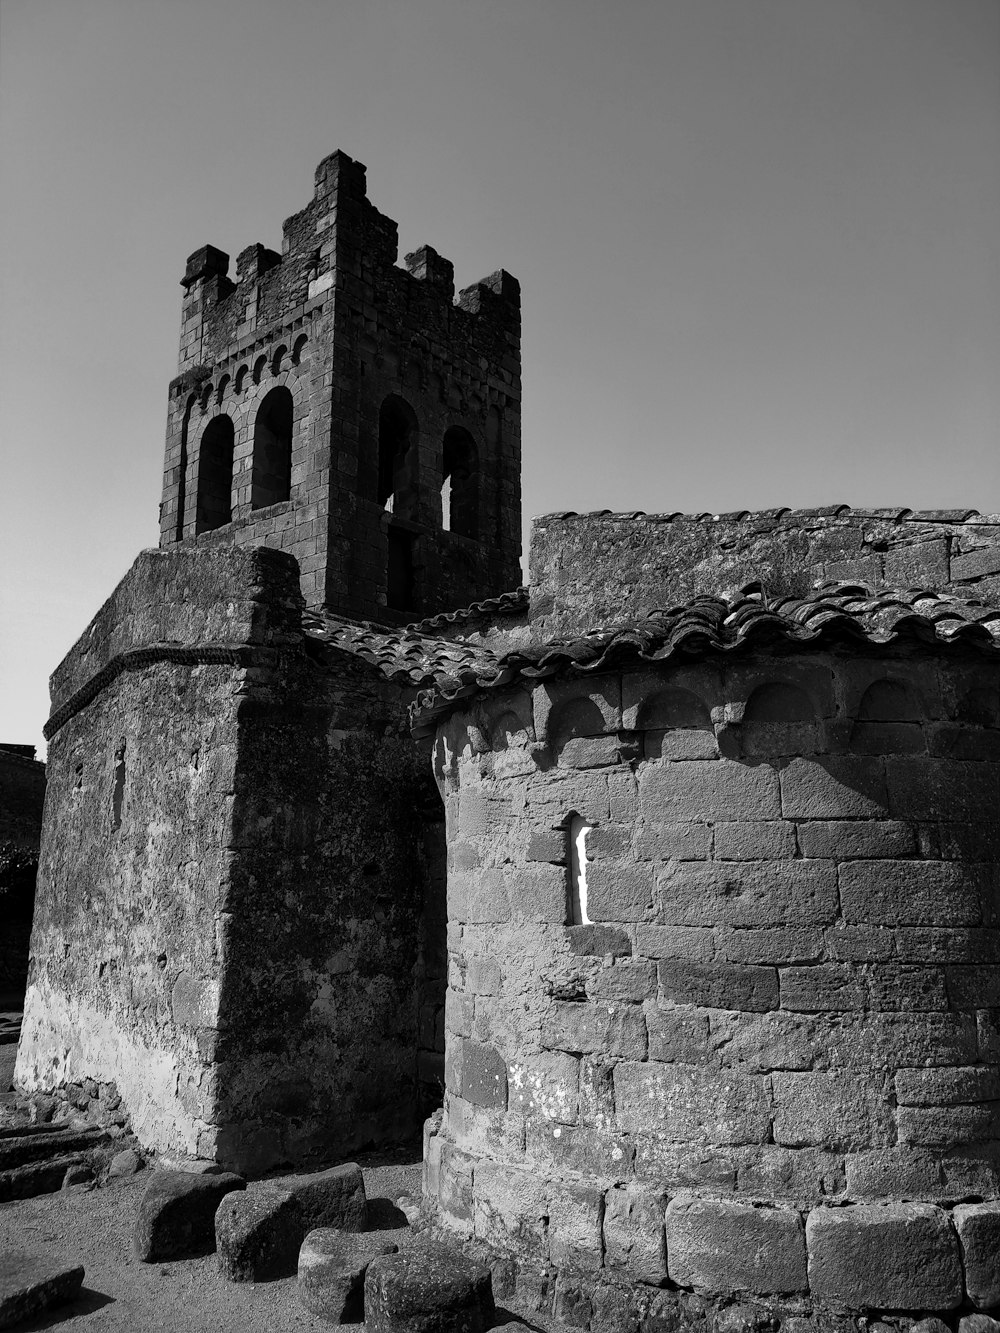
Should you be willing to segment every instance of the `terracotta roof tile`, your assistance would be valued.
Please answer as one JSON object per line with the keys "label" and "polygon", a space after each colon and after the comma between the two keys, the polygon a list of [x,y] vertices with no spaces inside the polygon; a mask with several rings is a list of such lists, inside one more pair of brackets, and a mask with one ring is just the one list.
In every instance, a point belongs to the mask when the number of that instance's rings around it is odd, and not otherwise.
{"label": "terracotta roof tile", "polygon": [[456,699],[478,688],[493,688],[519,678],[540,679],[567,671],[594,673],[628,664],[659,663],[711,653],[727,653],[768,642],[817,647],[832,641],[853,639],[874,647],[907,638],[940,645],[962,643],[992,651],[1000,650],[1000,609],[971,600],[921,589],[875,591],[862,584],[827,584],[801,598],[771,598],[761,589],[743,590],[727,599],[702,595],[673,608],[658,609],[628,624],[514,649],[501,656],[466,660],[464,672],[449,679],[444,673],[418,697],[411,714],[416,728],[423,730]]}
{"label": "terracotta roof tile", "polygon": [[797,522],[822,518],[958,524],[967,522],[995,526],[1000,520],[997,515],[983,515],[973,508],[942,510],[915,510],[905,507],[875,508],[865,507],[853,508],[845,503],[814,508],[796,508],[779,507],[760,511],[740,510],[723,513],[701,512],[687,514],[682,512],[650,513],[639,511],[617,512],[605,510],[582,513],[574,511],[558,511],[543,516],[542,522],[583,520],[604,517],[616,520],[655,523],[737,522],[791,525]]}
{"label": "terracotta roof tile", "polygon": [[[833,641],[853,640],[876,647],[907,639],[942,645],[960,643],[992,651],[1000,651],[1000,609],[973,600],[919,588],[875,591],[865,584],[824,584],[803,597],[771,597],[756,583],[727,598],[700,595],[681,605],[655,610],[626,624],[519,646],[501,655],[486,646],[439,638],[423,632],[423,626],[441,622],[441,616],[400,630],[313,613],[306,621],[307,638],[345,652],[374,666],[387,680],[420,692],[410,712],[415,730],[422,733],[459,698],[518,679],[539,680],[568,671],[594,673],[630,664],[659,663],[777,643],[818,647]],[[521,606],[523,590],[508,596]]]}

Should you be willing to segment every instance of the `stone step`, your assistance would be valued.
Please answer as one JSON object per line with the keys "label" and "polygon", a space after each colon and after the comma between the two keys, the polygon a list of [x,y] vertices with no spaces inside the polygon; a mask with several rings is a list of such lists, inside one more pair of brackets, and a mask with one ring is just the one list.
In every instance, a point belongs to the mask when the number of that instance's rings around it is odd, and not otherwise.
{"label": "stone step", "polygon": [[29,1198],[42,1194],[56,1192],[61,1189],[65,1173],[70,1166],[87,1163],[86,1154],[77,1153],[58,1156],[42,1162],[31,1163],[0,1172],[0,1203]]}
{"label": "stone step", "polygon": [[79,1293],[84,1276],[84,1268],[80,1265],[70,1265],[48,1257],[17,1251],[9,1251],[0,1256],[0,1328],[6,1328],[47,1310],[50,1306],[70,1301]]}
{"label": "stone step", "polygon": [[63,1122],[36,1125],[31,1123],[27,1116],[27,1112],[18,1108],[11,1113],[12,1117],[10,1123],[0,1124],[0,1141],[14,1137],[23,1137],[64,1131],[68,1126]]}
{"label": "stone step", "polygon": [[105,1131],[99,1128],[65,1129],[47,1133],[28,1132],[0,1139],[0,1171],[5,1171],[32,1162],[42,1161],[56,1154],[92,1148],[110,1140]]}

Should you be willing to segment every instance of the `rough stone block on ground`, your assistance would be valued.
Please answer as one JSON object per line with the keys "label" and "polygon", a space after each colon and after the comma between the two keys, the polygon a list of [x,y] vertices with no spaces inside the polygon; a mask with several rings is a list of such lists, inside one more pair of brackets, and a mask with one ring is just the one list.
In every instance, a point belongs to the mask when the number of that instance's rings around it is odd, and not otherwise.
{"label": "rough stone block on ground", "polygon": [[85,1269],[80,1265],[69,1265],[50,1258],[19,1251],[12,1251],[0,1256],[0,1328],[7,1328],[43,1311],[56,1304],[72,1300],[81,1288]]}
{"label": "rough stone block on ground", "polygon": [[1000,1321],[982,1313],[977,1313],[964,1316],[959,1320],[958,1333],[1000,1333]]}
{"label": "rough stone block on ground", "polygon": [[254,1185],[244,1191],[235,1191],[221,1200],[215,1215],[216,1246],[220,1273],[232,1282],[254,1282],[287,1276],[294,1272],[305,1229],[301,1207],[289,1191],[266,1185]]}
{"label": "rough stone block on ground", "polygon": [[367,1204],[364,1182],[360,1167],[354,1163],[345,1163],[336,1167],[316,1173],[285,1178],[281,1183],[282,1187],[290,1192],[301,1207],[306,1231],[323,1227],[335,1227],[343,1230],[356,1232],[365,1230],[367,1223]]}
{"label": "rough stone block on ground", "polygon": [[194,1175],[186,1172],[158,1171],[152,1177],[141,1199],[133,1236],[135,1252],[140,1260],[151,1262],[209,1252],[215,1247],[215,1214],[223,1198],[230,1192],[246,1190],[246,1180],[230,1172],[217,1175]]}
{"label": "rough stone block on ground", "polygon": [[757,1208],[747,1204],[682,1196],[672,1199],[666,1211],[666,1242],[669,1279],[681,1286],[716,1292],[740,1291],[760,1295],[802,1292],[807,1286],[805,1237],[800,1216],[795,1210],[778,1208]]}
{"label": "rough stone block on ground", "polygon": [[374,1258],[399,1252],[397,1246],[375,1235],[344,1232],[331,1227],[312,1230],[305,1238],[298,1255],[298,1296],[305,1308],[334,1324],[360,1322],[364,1316],[364,1279],[369,1265]]}
{"label": "rough stone block on ground", "polygon": [[952,1215],[959,1238],[965,1272],[966,1292],[974,1305],[987,1309],[1000,1307],[1000,1203],[989,1202],[970,1205],[961,1205],[955,1208]]}
{"label": "rough stone block on ground", "polygon": [[494,1324],[495,1312],[490,1269],[471,1261],[459,1248],[442,1245],[428,1245],[372,1260],[366,1273],[364,1287],[364,1313],[368,1333],[469,1333],[486,1333]]}
{"label": "rough stone block on ground", "polygon": [[958,1240],[947,1214],[933,1205],[913,1203],[883,1205],[863,1205],[842,1209],[818,1208],[810,1213],[806,1227],[810,1292],[815,1300],[853,1309],[948,1310],[960,1305],[964,1294]]}

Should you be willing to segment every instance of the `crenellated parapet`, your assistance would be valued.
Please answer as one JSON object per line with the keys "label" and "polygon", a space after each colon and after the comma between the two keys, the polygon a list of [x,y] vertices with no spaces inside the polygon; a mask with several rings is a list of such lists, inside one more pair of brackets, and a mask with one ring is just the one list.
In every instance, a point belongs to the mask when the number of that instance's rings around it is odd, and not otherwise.
{"label": "crenellated parapet", "polygon": [[233,281],[228,254],[209,245],[192,254],[185,270],[179,374],[170,387],[160,544],[203,538],[280,546],[299,559],[308,604],[397,623],[499,594],[520,583],[520,291],[516,280],[501,270],[455,294],[453,265],[429,246],[419,247],[398,267],[397,225],[369,202],[364,166],[338,151],[317,166],[313,200],[284,222],[281,254],[258,242],[239,252]]}

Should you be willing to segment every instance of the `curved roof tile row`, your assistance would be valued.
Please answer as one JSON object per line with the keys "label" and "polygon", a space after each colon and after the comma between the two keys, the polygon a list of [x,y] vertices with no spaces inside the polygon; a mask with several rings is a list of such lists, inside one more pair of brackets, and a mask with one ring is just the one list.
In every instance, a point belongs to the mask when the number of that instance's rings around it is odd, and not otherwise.
{"label": "curved roof tile row", "polygon": [[777,522],[829,518],[959,524],[974,520],[981,525],[1000,525],[1000,515],[981,515],[976,509],[914,510],[906,507],[884,508],[853,508],[847,503],[816,508],[797,508],[781,507],[758,511],[744,510],[716,513],[710,511],[691,513],[676,511],[665,513],[648,513],[644,511],[619,512],[607,510],[585,512],[559,511],[544,515],[538,522],[582,520],[594,518],[607,518],[654,523],[689,522]]}
{"label": "curved roof tile row", "polygon": [[824,584],[803,597],[773,597],[757,585],[749,585],[730,597],[698,596],[681,605],[652,610],[626,624],[517,647],[500,654],[484,646],[435,638],[410,627],[399,630],[343,621],[331,616],[310,618],[308,637],[344,651],[374,666],[386,679],[420,691],[410,711],[415,732],[422,734],[456,701],[482,688],[495,688],[518,679],[538,680],[566,672],[596,673],[630,664],[656,664],[777,643],[818,647],[834,641],[852,641],[880,647],[905,639],[938,645],[963,644],[993,652],[1000,650],[1000,609],[954,595],[917,588],[875,591],[866,584]]}

